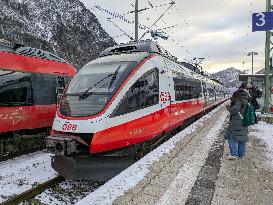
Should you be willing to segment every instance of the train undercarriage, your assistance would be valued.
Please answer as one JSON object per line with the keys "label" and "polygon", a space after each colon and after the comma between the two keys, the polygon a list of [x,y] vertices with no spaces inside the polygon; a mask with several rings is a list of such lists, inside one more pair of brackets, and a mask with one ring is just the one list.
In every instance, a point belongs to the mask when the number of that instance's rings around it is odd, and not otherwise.
{"label": "train undercarriage", "polygon": [[24,130],[16,132],[12,132],[4,133],[0,134],[0,161],[2,161],[26,154],[45,149],[46,147],[46,138],[49,134],[51,128],[40,128],[42,129],[28,130]]}

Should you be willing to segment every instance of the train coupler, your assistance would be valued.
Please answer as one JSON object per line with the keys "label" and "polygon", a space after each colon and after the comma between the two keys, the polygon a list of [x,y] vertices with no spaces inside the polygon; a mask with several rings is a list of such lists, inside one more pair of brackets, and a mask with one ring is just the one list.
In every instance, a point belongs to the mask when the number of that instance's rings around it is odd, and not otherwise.
{"label": "train coupler", "polygon": [[75,139],[64,137],[62,137],[50,136],[46,138],[46,147],[48,151],[56,156],[64,156],[78,154],[79,152],[78,148],[78,143]]}

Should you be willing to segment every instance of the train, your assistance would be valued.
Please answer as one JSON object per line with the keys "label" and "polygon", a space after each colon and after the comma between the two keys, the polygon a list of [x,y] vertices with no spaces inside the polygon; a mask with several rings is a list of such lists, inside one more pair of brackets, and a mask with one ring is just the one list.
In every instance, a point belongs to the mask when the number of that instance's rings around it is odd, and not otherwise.
{"label": "train", "polygon": [[102,51],[99,57],[87,64],[75,75],[66,88],[58,105],[51,134],[47,139],[47,148],[52,154],[52,167],[61,175],[68,179],[76,180],[80,179],[107,180],[124,169],[143,156],[146,151],[151,149],[169,137],[168,133],[182,127],[191,119],[199,117],[229,98],[229,90],[218,81],[210,79],[201,72],[187,68],[186,63],[180,62],[156,42],[149,40],[136,42],[131,42],[114,46]]}
{"label": "train", "polygon": [[53,54],[39,49],[18,44],[14,44],[4,40],[0,40],[0,160],[35,151],[41,149],[45,149],[45,138],[49,135],[55,114],[56,110],[57,93],[58,89],[64,89],[65,85],[76,73],[76,69],[64,60]]}

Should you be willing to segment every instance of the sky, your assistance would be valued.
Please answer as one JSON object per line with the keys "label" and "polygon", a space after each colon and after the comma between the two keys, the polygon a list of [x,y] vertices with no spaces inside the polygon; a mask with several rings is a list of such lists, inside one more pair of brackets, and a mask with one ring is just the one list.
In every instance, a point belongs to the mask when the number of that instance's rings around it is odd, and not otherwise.
{"label": "sky", "polygon": [[[266,1],[242,0],[177,0],[174,5],[170,8],[157,24],[150,29],[155,30],[169,27],[173,27],[163,30],[169,38],[167,40],[159,39],[158,42],[167,50],[181,61],[192,62],[194,58],[205,58],[200,65],[202,66],[205,71],[212,73],[232,67],[251,73],[251,57],[246,55],[251,51],[258,52],[258,56],[254,56],[254,72],[261,70],[264,66],[264,58],[265,32],[261,31],[256,32],[252,32],[252,21],[251,17],[253,12],[256,13],[265,11]],[[95,14],[105,30],[118,43],[124,43],[130,41],[129,37],[120,35],[124,34],[121,29],[134,38],[134,24],[127,23],[119,18],[115,18],[111,19],[112,23],[107,20],[111,15],[94,7],[96,5],[109,11],[123,15],[123,17],[130,21],[134,20],[134,14],[128,12],[134,10],[134,0],[81,0],[90,11]],[[170,5],[171,0],[139,0],[139,9],[146,8],[150,8],[139,13],[139,23],[150,27]],[[146,34],[142,39],[151,39],[151,34]],[[139,30],[140,36],[147,30]],[[115,23],[120,29],[114,25]]]}

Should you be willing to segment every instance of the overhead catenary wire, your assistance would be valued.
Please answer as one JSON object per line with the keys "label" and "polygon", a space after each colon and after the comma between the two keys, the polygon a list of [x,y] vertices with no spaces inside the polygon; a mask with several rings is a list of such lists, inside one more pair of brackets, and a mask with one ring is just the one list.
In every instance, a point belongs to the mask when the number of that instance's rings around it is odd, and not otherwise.
{"label": "overhead catenary wire", "polygon": [[[147,30],[149,30],[163,17],[166,13],[175,3],[173,0],[170,4],[171,4],[159,17]],[[140,40],[145,36],[147,31],[145,32],[144,33],[139,40]]]}
{"label": "overhead catenary wire", "polygon": [[[101,6],[96,4],[96,5],[92,7],[92,10],[98,9],[96,10],[102,11],[111,16],[113,17],[108,17],[108,19],[112,19],[117,18],[123,21],[124,22],[131,24],[134,24],[134,22],[135,21],[126,19],[125,15],[131,12],[127,12],[126,14],[120,14],[114,11],[112,11],[108,9],[106,9]],[[153,9],[154,9],[157,10],[155,9],[171,4],[171,5],[175,2],[171,1],[173,2],[157,5],[153,5]],[[143,24],[139,24],[139,28],[144,30],[149,28],[147,27],[149,26],[147,26]],[[166,25],[168,25],[163,19],[162,22]],[[150,8],[146,8],[145,6],[145,10],[147,10]]]}
{"label": "overhead catenary wire", "polygon": [[129,40],[135,40],[133,38],[122,29],[118,26],[112,21],[110,19],[106,19],[110,22],[117,28],[125,35],[131,39]]}
{"label": "overhead catenary wire", "polygon": [[[113,17],[108,17],[109,20],[111,20],[115,18],[116,18],[126,23],[130,24],[134,24],[136,22],[132,20],[129,20],[123,15],[116,12],[112,11],[108,9],[106,9],[99,5],[95,5],[94,8],[99,9],[97,10],[102,11],[111,16]],[[141,24],[139,24],[139,28],[143,30],[147,29],[148,27],[148,26]]]}
{"label": "overhead catenary wire", "polygon": [[244,43],[245,44],[242,52],[243,58],[243,67],[244,65],[244,64],[247,60],[247,56],[246,58],[249,48],[248,49],[249,45],[249,34],[251,29],[250,24],[251,26],[251,16],[253,12],[252,9],[253,11],[253,3],[254,2],[250,1],[248,13],[249,14],[248,19],[248,24],[246,30],[247,28],[247,30]]}
{"label": "overhead catenary wire", "polygon": [[[179,8],[176,6],[174,1],[168,2],[169,3],[158,4],[158,1],[150,0],[149,1],[145,7],[144,5],[145,11],[141,12],[145,12],[147,10],[153,10],[153,12],[160,13],[162,9],[159,9],[166,6],[168,6],[168,7],[164,12],[164,13],[159,16],[159,18],[152,20],[156,15],[152,15],[152,17],[149,13],[149,17],[140,19],[145,20],[139,24],[139,28],[143,30],[144,30],[144,34],[142,38],[148,33],[150,32],[152,27],[153,31],[165,31],[164,33],[167,35],[172,34],[176,34],[175,32],[175,28],[179,28],[183,30],[183,31],[187,31],[189,29],[189,25],[186,19],[183,20],[184,24],[183,26],[175,25],[170,26],[162,17],[165,15],[167,15],[171,10],[175,11],[169,14],[170,15],[171,15],[175,12],[181,12],[181,8]],[[117,22],[111,21],[114,20],[119,20],[124,23],[129,24],[134,24],[134,20],[132,20],[128,19],[128,15],[130,14],[130,11],[126,12],[123,12],[123,14],[121,14],[115,11],[105,8],[104,9],[102,5],[96,4],[94,8],[94,5],[92,8],[94,11],[103,13],[107,16],[107,20],[113,24],[117,29],[123,33],[112,38],[118,38],[123,36],[127,36],[131,41],[132,39],[132,34],[124,29]],[[192,55],[188,48],[187,50],[181,41],[179,40],[173,40],[175,39],[171,40],[179,47],[183,48],[183,52],[187,55],[193,56]],[[147,22],[151,22],[149,23],[150,25],[153,21],[154,22],[152,26],[146,26]],[[184,37],[182,39],[186,40],[188,38]]]}

